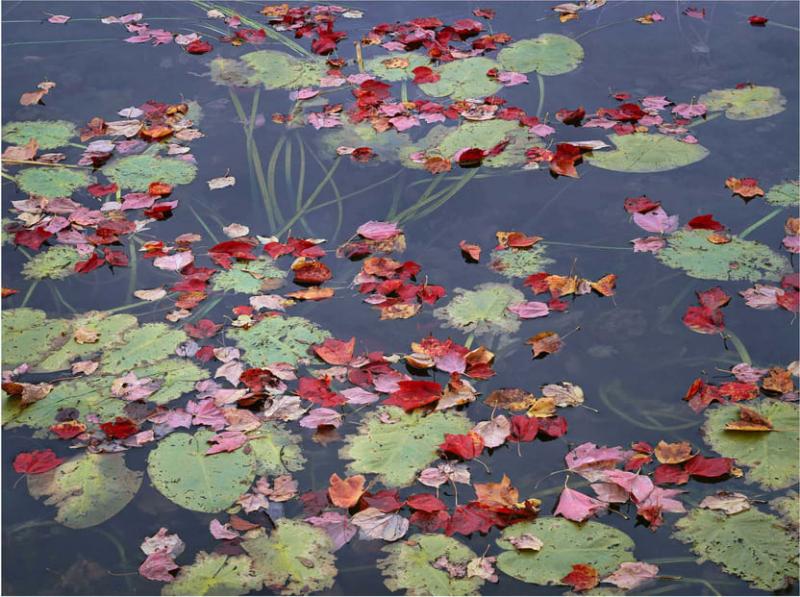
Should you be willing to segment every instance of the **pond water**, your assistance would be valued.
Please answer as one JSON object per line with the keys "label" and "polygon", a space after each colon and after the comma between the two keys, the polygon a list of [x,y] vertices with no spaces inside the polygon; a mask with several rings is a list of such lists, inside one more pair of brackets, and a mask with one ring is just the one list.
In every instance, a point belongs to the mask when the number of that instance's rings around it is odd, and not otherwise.
{"label": "pond water", "polygon": [[[121,442],[104,442],[91,408],[78,412],[87,434],[63,441],[47,430],[58,407],[35,429],[16,421],[53,398],[69,377],[72,360],[97,360],[91,343],[78,344],[59,367],[41,367],[42,347],[19,339],[20,307],[42,310],[52,320],[111,309],[177,330],[206,318],[224,326],[213,337],[196,341],[216,348],[237,345],[239,308],[254,294],[285,294],[302,289],[289,278],[281,288],[243,292],[214,290],[178,322],[165,319],[175,308],[176,292],[153,302],[137,300],[132,291],[173,286],[181,274],[157,267],[140,249],[143,244],[195,233],[202,238],[190,245],[198,267],[225,269],[208,258],[211,247],[228,239],[223,229],[234,222],[249,227],[249,236],[325,239],[323,261],[331,270],[332,299],[298,302],[286,308],[288,316],[306,318],[338,339],[356,338],[356,353],[406,354],[427,335],[494,351],[493,378],[471,380],[480,396],[458,411],[473,423],[520,414],[483,403],[494,390],[519,387],[538,396],[542,385],[570,381],[585,393],[584,406],[556,409],[569,425],[565,435],[484,450],[479,462],[466,460],[473,484],[496,483],[507,474],[522,499],[540,498],[539,520],[552,516],[565,483],[565,455],[582,443],[629,448],[634,442],[690,442],[694,454],[739,458],[732,473],[713,478],[694,476],[678,488],[687,513],[664,513],[660,528],[649,527],[629,500],[591,518],[631,537],[633,559],[658,565],[660,576],[634,590],[637,594],[730,594],[797,593],[797,584],[781,581],[781,547],[775,547],[773,578],[756,580],[764,563],[742,547],[715,545],[702,564],[689,545],[673,537],[677,524],[716,491],[741,492],[754,500],[749,509],[777,517],[772,500],[786,496],[797,520],[796,412],[790,391],[758,398],[756,409],[788,409],[788,428],[756,434],[754,441],[776,442],[791,470],[774,473],[785,480],[764,482],[758,467],[780,466],[766,454],[756,462],[711,448],[701,432],[707,415],[727,406],[715,404],[696,414],[682,398],[695,378],[717,386],[734,380],[729,368],[748,360],[756,367],[786,367],[797,358],[797,315],[786,308],[754,309],[738,294],[757,283],[778,286],[782,275],[796,269],[796,257],[782,245],[786,218],[798,216],[796,202],[781,210],[760,196],[747,203],[724,186],[727,178],[757,178],[764,191],[798,176],[798,5],[794,2],[706,2],[704,19],[683,13],[696,6],[681,2],[611,2],[561,23],[548,3],[490,2],[495,18],[474,17],[475,2],[354,3],[362,18],[337,17],[334,29],[346,33],[334,55],[347,60],[343,77],[358,73],[353,45],[377,25],[433,16],[448,24],[475,18],[489,34],[507,33],[514,41],[555,33],[580,43],[584,55],[560,74],[541,76],[531,67],[526,85],[496,86],[496,95],[556,129],[543,140],[520,127],[528,147],[607,139],[615,130],[562,124],[555,113],[584,106],[587,116],[653,95],[696,106],[710,90],[733,90],[740,83],[777,88],[784,101],[770,113],[736,119],[707,103],[707,115],[689,116],[683,132],[670,131],[679,168],[647,156],[662,149],[636,146],[608,169],[589,154],[577,166],[579,178],[552,175],[546,161],[525,163],[516,135],[496,160],[517,152],[504,168],[486,157],[483,166],[430,174],[407,155],[426,148],[425,134],[436,124],[422,121],[399,136],[391,130],[357,144],[353,136],[330,137],[355,126],[343,114],[341,127],[316,129],[301,120],[339,102],[349,111],[359,79],[326,89],[300,106],[292,127],[272,120],[298,109],[287,88],[218,85],[208,74],[213,61],[268,49],[311,64],[309,37],[297,41],[304,54],[278,41],[270,27],[264,44],[219,41],[236,30],[205,12],[216,7],[200,2],[3,2],[3,122],[65,120],[82,129],[94,116],[115,122],[119,110],[148,102],[189,103],[201,139],[165,139],[190,148],[198,174],[160,202],[179,201],[170,217],[152,220],[140,208],[120,213],[147,226],[106,247],[126,253],[130,265],[76,273],[69,261],[57,279],[32,280],[24,268],[31,257],[60,244],[55,234],[37,250],[14,243],[14,233],[41,225],[11,204],[29,197],[14,179],[31,164],[4,162],[3,218],[12,231],[2,247],[2,286],[19,292],[3,299],[3,370],[21,364],[19,352],[38,356],[16,382],[54,384],[55,392],[19,412],[14,395],[3,399],[3,592],[7,594],[156,594],[169,584],[145,579],[136,571],[146,557],[138,546],[164,526],[187,544],[176,563],[188,569],[198,552],[244,554],[237,541],[219,541],[208,532],[211,519],[228,520],[228,505],[207,513],[176,504],[152,484],[148,456],[169,436],[161,424],[154,440],[123,451],[124,468],[145,472],[138,491],[101,522],[59,524],[57,508],[33,497],[13,465],[16,454],[51,449],[61,458],[81,457],[89,444],[102,451]],[[746,238],[759,243],[779,265],[760,263],[741,279],[727,257],[721,275],[690,275],[647,252],[634,252],[630,239],[648,236],[622,207],[624,199],[646,195],[685,225],[698,215],[709,214],[735,236],[765,218]],[[416,284],[441,285],[447,294],[412,317],[385,320],[352,283],[366,261],[336,257],[335,251],[369,220],[400,222],[408,248],[390,256],[421,265]],[[566,311],[521,321],[505,312],[506,328],[491,334],[445,326],[440,311],[462,290],[488,283],[513,285],[525,301],[548,301],[523,285],[524,276],[542,271],[592,280],[616,274],[614,296],[566,296]],[[306,463],[292,473],[300,493],[327,489],[329,476],[364,472],[372,492],[399,487],[401,498],[436,490],[421,485],[383,484],[370,470],[348,469],[339,451],[378,405],[345,405],[341,427],[321,433],[292,421],[281,424],[299,440]],[[337,574],[320,591],[326,594],[388,594],[384,574],[397,573],[397,562],[379,570],[388,542],[356,537],[335,552]],[[213,45],[211,52],[193,55],[177,44],[125,43],[125,25],[100,23],[103,17],[137,12],[154,28],[184,35],[196,32]],[[504,249],[511,254],[542,250],[550,261],[512,278],[490,267],[498,230],[544,237],[533,249]],[[696,334],[681,321],[695,294],[717,286],[730,296],[722,333]],[[530,584],[500,568],[498,583],[469,580],[480,594],[563,594],[569,586]],[[296,498],[241,516],[273,532],[275,521],[304,518],[302,502]],[[94,510],[119,478],[63,484],[67,492],[85,492],[76,509]],[[452,537],[478,555],[499,556],[499,528]],[[550,330],[564,338],[562,350],[534,360],[525,339]],[[390,97],[452,104],[453,96],[431,96],[410,80],[391,83]],[[116,359],[138,366],[149,359],[147,342],[128,339],[117,345]],[[109,136],[40,147],[39,153],[65,152],[64,164],[77,165],[87,144]],[[267,26],[259,3],[246,2],[216,6]],[[684,263],[701,270],[732,242],[714,245],[703,238],[708,256],[690,252]],[[56,83],[39,105],[21,106],[18,98],[45,80]],[[95,211],[115,193],[93,198],[84,184],[77,184],[71,199]],[[376,156],[364,163],[335,152],[337,146],[372,146]],[[408,370],[401,361],[392,366],[418,380],[449,381],[447,372]],[[503,139],[478,130],[467,146],[489,151]],[[465,261],[458,242],[477,243],[484,249],[478,264]],[[310,352],[297,374],[305,378],[327,366]],[[775,518],[776,534],[762,534],[778,545],[797,530]],[[93,176],[106,185],[108,169],[123,158],[118,150]],[[119,366],[99,391],[111,401],[110,382],[136,368]],[[384,47],[364,44],[364,59],[391,57]],[[211,191],[206,180],[230,175],[236,185]],[[569,487],[596,496],[577,473],[568,474]],[[194,390],[174,395],[173,410],[199,398]],[[273,58],[266,61],[264,80],[285,75]],[[211,377],[222,362],[190,359]],[[456,497],[447,483],[438,494],[452,512]],[[127,410],[144,431],[154,426],[141,411]],[[476,499],[470,485],[458,485],[460,504]],[[648,130],[618,136],[617,142],[659,132],[652,122]],[[252,593],[280,593],[285,580],[275,581]],[[633,20],[655,11],[664,18],[647,26]],[[246,368],[268,366],[241,351]],[[686,148],[706,148],[708,156],[686,158]],[[74,386],[60,394],[65,405],[74,406]],[[748,24],[751,14],[769,18],[764,28]],[[278,257],[277,267],[288,271],[295,256]],[[263,399],[239,408],[262,413]],[[63,25],[46,21],[53,14],[72,17]],[[248,590],[222,584],[222,593],[244,594]],[[467,122],[458,114],[444,123],[454,128]],[[673,123],[670,106],[654,113]],[[455,83],[455,98],[473,97]],[[562,67],[571,45],[554,58]],[[426,592],[401,583],[399,592]],[[419,531],[413,524],[399,544]],[[336,392],[354,386],[337,380]]]}

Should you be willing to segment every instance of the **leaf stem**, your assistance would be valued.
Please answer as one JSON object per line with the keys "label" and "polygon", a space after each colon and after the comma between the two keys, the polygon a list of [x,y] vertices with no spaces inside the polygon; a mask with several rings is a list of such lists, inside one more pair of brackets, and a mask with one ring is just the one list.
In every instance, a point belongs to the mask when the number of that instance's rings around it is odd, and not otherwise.
{"label": "leaf stem", "polygon": [[745,238],[757,229],[781,213],[784,210],[781,208],[777,208],[748,227],[738,235],[741,240]]}

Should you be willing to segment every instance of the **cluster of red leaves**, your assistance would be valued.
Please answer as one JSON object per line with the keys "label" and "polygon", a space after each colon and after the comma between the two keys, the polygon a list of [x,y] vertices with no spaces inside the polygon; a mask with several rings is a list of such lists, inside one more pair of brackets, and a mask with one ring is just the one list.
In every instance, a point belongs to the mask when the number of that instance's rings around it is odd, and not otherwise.
{"label": "cluster of red leaves", "polygon": [[705,291],[695,292],[700,306],[692,306],[688,307],[682,319],[683,323],[692,331],[703,334],[714,334],[721,333],[725,328],[723,315],[721,308],[728,304],[731,297],[724,292],[720,287],[714,287]]}
{"label": "cluster of red leaves", "polygon": [[795,399],[795,385],[791,373],[782,367],[776,367],[760,370],[746,366],[746,375],[738,374],[734,367],[734,374],[738,376],[736,380],[717,385],[709,383],[700,378],[695,379],[686,392],[683,398],[695,412],[701,412],[711,404],[715,402],[722,403],[748,401],[757,398],[762,394],[766,396],[775,397],[787,396],[790,400]]}
{"label": "cluster of red leaves", "polygon": [[295,38],[312,37],[311,48],[314,53],[321,55],[328,55],[335,51],[338,43],[347,36],[345,32],[334,31],[333,27],[337,17],[347,10],[339,6],[323,5],[290,7],[286,4],[265,6],[260,12],[267,17],[270,25],[277,31],[290,31],[294,33]]}
{"label": "cluster of red leaves", "polygon": [[551,298],[547,303],[549,309],[555,311],[567,311],[568,303],[560,299],[567,296],[578,296],[588,294],[593,291],[604,297],[614,296],[617,276],[613,274],[607,274],[595,282],[574,275],[566,276],[538,272],[530,275],[524,280],[523,285],[531,289],[534,295],[538,295],[542,293],[550,293]]}
{"label": "cluster of red leaves", "polygon": [[451,374],[461,374],[474,379],[488,379],[496,374],[492,367],[494,355],[482,346],[472,350],[456,343],[452,339],[440,340],[431,335],[418,342],[411,343],[412,354],[405,356],[406,363],[415,369],[426,371],[433,368]]}

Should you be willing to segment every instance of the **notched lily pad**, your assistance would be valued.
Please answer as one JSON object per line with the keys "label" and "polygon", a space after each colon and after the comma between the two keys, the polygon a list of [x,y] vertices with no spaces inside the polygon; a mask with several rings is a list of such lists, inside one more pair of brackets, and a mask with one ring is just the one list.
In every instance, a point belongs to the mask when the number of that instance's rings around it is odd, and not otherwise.
{"label": "notched lily pad", "polygon": [[261,587],[261,581],[252,569],[252,561],[247,555],[229,556],[218,553],[209,554],[203,551],[197,553],[194,564],[181,567],[178,575],[174,580],[163,587],[161,595],[244,595]]}
{"label": "notched lily pad", "polygon": [[701,96],[698,101],[706,105],[708,112],[715,112],[724,111],[727,118],[734,120],[749,120],[769,117],[777,114],[785,110],[786,101],[778,88],[767,86],[747,86],[740,89],[733,89],[713,90]]}
{"label": "notched lily pad", "polygon": [[435,316],[444,321],[443,326],[456,328],[466,333],[473,333],[477,335],[502,334],[507,334],[515,332],[519,329],[520,323],[517,317],[507,310],[508,306],[525,301],[524,294],[509,284],[484,283],[471,290],[455,288],[452,299],[446,306],[438,308],[433,312]]}
{"label": "notched lily pad", "polygon": [[195,177],[198,169],[192,164],[182,159],[161,157],[152,155],[136,155],[121,158],[103,167],[102,171],[104,175],[117,184],[122,190],[131,191],[146,191],[152,182],[163,182],[174,186],[191,183]]}
{"label": "notched lily pad", "polygon": [[787,259],[764,244],[732,236],[730,242],[723,244],[716,244],[709,242],[708,238],[712,231],[704,230],[680,230],[667,237],[667,246],[656,254],[657,259],[667,266],[676,269],[682,269],[691,277],[703,279],[724,280],[745,280],[754,281],[767,280],[776,281],[792,270]]}
{"label": "notched lily pad", "polygon": [[542,75],[549,76],[558,75],[572,71],[580,65],[584,57],[584,50],[579,43],[568,37],[557,34],[545,33],[533,39],[525,39],[514,42],[499,52],[497,59],[504,70],[526,73],[535,71]]}
{"label": "notched lily pad", "polygon": [[281,475],[296,471],[302,470],[306,461],[301,451],[301,436],[292,433],[279,423],[266,421],[263,425],[249,434],[250,439],[248,443],[254,458],[256,475]]}
{"label": "notched lily pad", "polygon": [[23,266],[22,273],[25,278],[34,280],[51,279],[63,279],[75,273],[74,268],[76,263],[83,259],[75,248],[67,245],[56,245],[34,255]]}
{"label": "notched lily pad", "polygon": [[[366,60],[364,65],[366,71],[384,80],[395,82],[405,80],[409,80],[414,78],[413,70],[418,67],[423,66],[432,67],[433,65],[429,57],[423,54],[415,52],[383,54]],[[407,62],[407,66],[390,67],[391,64],[402,64]]]}
{"label": "notched lily pad", "polygon": [[800,204],[800,181],[792,180],[775,185],[770,188],[764,199],[770,204],[783,207],[792,207],[797,208]]}
{"label": "notched lily pad", "polygon": [[57,167],[33,167],[21,170],[16,176],[16,182],[20,189],[29,194],[47,198],[64,197],[70,197],[75,190],[89,185],[92,179],[85,170]]}
{"label": "notched lily pad", "polygon": [[254,75],[254,71],[246,64],[236,59],[232,59],[217,57],[212,60],[209,64],[211,80],[218,85],[242,87],[248,87],[253,85],[249,79]]}
{"label": "notched lily pad", "polygon": [[253,261],[237,262],[230,269],[221,271],[214,275],[211,281],[212,289],[218,291],[229,291],[253,295],[273,290],[281,286],[287,273],[275,266],[274,261],[268,257],[263,257]]}
{"label": "notched lily pad", "polygon": [[[444,440],[445,434],[464,434],[473,426],[462,413],[446,411],[430,413],[426,416],[419,412],[406,413],[398,407],[381,407],[365,416],[359,427],[359,433],[347,437],[346,444],[339,452],[340,458],[351,461],[347,468],[351,473],[377,474],[386,487],[404,487],[413,483],[417,474],[438,457],[437,448]],[[392,420],[391,424],[383,423],[380,417],[388,417]]]}
{"label": "notched lily pad", "polygon": [[609,151],[599,150],[583,157],[589,164],[603,169],[621,172],[647,173],[667,171],[686,166],[702,160],[709,155],[709,151],[701,145],[686,143],[671,136],[646,133],[636,133],[622,136],[614,134],[609,135],[609,141],[617,148]]}
{"label": "notched lily pad", "polygon": [[301,59],[282,52],[271,50],[261,50],[242,55],[240,60],[251,69],[252,74],[248,79],[249,85],[263,84],[266,89],[293,89],[311,86],[318,86],[321,78],[326,75],[326,66],[324,61],[315,58],[307,59]]}
{"label": "notched lily pad", "polygon": [[526,277],[537,272],[545,271],[547,266],[555,262],[546,255],[546,245],[538,244],[528,249],[522,250],[511,249],[492,251],[490,267],[505,277],[512,278]]}
{"label": "notched lily pad", "polygon": [[309,356],[308,351],[311,345],[320,343],[330,336],[329,332],[320,328],[310,321],[300,317],[281,317],[277,316],[265,318],[248,329],[236,328],[228,331],[227,336],[236,342],[239,347],[245,351],[244,359],[252,366],[262,366],[270,363],[285,362],[296,364],[298,360]]}
{"label": "notched lily pad", "polygon": [[2,128],[2,141],[14,145],[22,146],[26,144],[32,139],[36,139],[40,149],[53,149],[67,145],[77,133],[75,126],[71,122],[61,120],[57,121],[15,121],[4,124]]}
{"label": "notched lily pad", "polygon": [[419,86],[422,91],[428,95],[435,97],[443,97],[447,96],[457,100],[472,98],[482,98],[493,94],[502,88],[501,84],[487,76],[487,71],[498,67],[497,61],[484,57],[475,57],[451,61],[433,69],[440,75],[439,81],[432,83],[426,83]]}

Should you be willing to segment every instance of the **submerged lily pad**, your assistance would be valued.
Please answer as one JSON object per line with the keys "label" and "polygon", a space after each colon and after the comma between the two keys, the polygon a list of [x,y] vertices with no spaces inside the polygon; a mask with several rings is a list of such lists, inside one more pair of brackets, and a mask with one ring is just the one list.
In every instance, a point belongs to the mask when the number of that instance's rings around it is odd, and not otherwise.
{"label": "submerged lily pad", "polygon": [[747,86],[740,89],[733,89],[713,90],[701,96],[698,101],[706,105],[708,112],[724,111],[727,118],[734,120],[749,120],[770,117],[785,110],[786,101],[778,88],[767,86]]}
{"label": "submerged lily pad", "polygon": [[446,306],[438,308],[433,313],[438,318],[444,320],[443,326],[456,328],[466,333],[473,333],[477,335],[491,334],[512,333],[518,330],[520,325],[518,318],[506,309],[511,305],[525,301],[523,293],[508,284],[486,283],[478,286],[472,290],[467,290],[460,288],[455,289],[451,300]]}
{"label": "submerged lily pad", "polygon": [[[415,77],[413,70],[418,67],[423,66],[433,66],[430,58],[426,55],[415,52],[408,52],[406,53],[393,53],[389,55],[384,54],[366,60],[364,65],[366,71],[382,79],[395,82],[405,80],[409,80]],[[392,61],[396,64],[407,61],[409,65],[397,68],[391,68],[385,64],[388,61]]]}
{"label": "submerged lily pad", "polygon": [[97,525],[111,518],[119,512],[130,502],[141,486],[143,472],[129,470],[125,465],[123,453],[105,454],[97,454],[86,452],[65,462],[57,468],[41,474],[27,476],[29,493],[35,498],[46,497],[45,505],[57,507],[56,520],[69,528],[81,529]]}
{"label": "submerged lily pad", "polygon": [[490,267],[494,270],[506,277],[512,278],[519,277],[526,277],[534,273],[545,271],[546,267],[555,261],[546,256],[546,246],[542,244],[538,244],[528,249],[522,250],[509,249],[493,251],[491,255]]}
{"label": "submerged lily pad", "polygon": [[401,153],[406,154],[404,150],[412,144],[409,134],[397,132],[394,128],[378,134],[370,124],[361,123],[356,125],[326,129],[320,137],[320,141],[325,155],[335,155],[336,149],[341,146],[352,147],[369,147],[376,155],[377,159],[385,161],[397,161]]}
{"label": "submerged lily pad", "polygon": [[[498,557],[497,566],[501,571],[521,581],[541,585],[561,584],[561,579],[571,571],[573,564],[588,564],[594,567],[601,577],[610,574],[622,563],[634,561],[633,552],[634,544],[631,538],[623,532],[602,523],[591,521],[579,524],[559,517],[546,517],[533,521],[516,524],[504,529],[496,544],[504,550]],[[539,551],[515,549],[508,539],[529,533],[541,540],[544,545]]]}
{"label": "submerged lily pad", "polygon": [[466,567],[469,562],[477,556],[471,549],[454,538],[439,534],[415,534],[405,541],[387,545],[381,550],[389,555],[377,563],[385,578],[384,583],[391,592],[405,590],[407,595],[477,595],[484,581],[479,577],[452,578],[447,571],[435,568],[432,564],[441,557],[446,557],[450,563]]}
{"label": "submerged lily pad", "polygon": [[244,359],[252,366],[262,366],[270,363],[281,362],[287,362],[294,365],[298,360],[309,356],[308,352],[311,345],[320,343],[330,336],[329,332],[318,327],[309,320],[299,317],[276,317],[265,318],[248,329],[236,328],[228,331],[227,336],[236,342],[239,347],[245,351]]}
{"label": "submerged lily pad", "polygon": [[135,155],[121,158],[102,168],[103,174],[118,185],[122,190],[131,191],[146,191],[152,182],[163,182],[174,186],[191,183],[195,177],[198,169],[192,164],[182,159],[161,157],[152,155]]}
{"label": "submerged lily pad", "polygon": [[212,277],[211,284],[214,291],[230,291],[253,295],[280,287],[287,273],[275,266],[274,261],[268,257],[263,257],[253,261],[237,262],[230,269],[219,272]]}
{"label": "submerged lily pad", "polygon": [[15,121],[4,124],[2,128],[2,141],[19,146],[27,144],[31,139],[36,139],[40,149],[54,149],[68,144],[71,138],[75,137],[77,133],[75,126],[71,122],[61,120],[57,121]]}
{"label": "submerged lily pad", "polygon": [[667,246],[656,254],[657,259],[667,266],[676,269],[682,269],[691,277],[703,279],[726,280],[779,280],[782,275],[792,270],[787,259],[763,244],[755,241],[744,240],[732,235],[730,242],[723,244],[709,243],[708,238],[712,231],[704,230],[681,230],[667,237]]}
{"label": "submerged lily pad", "polygon": [[244,595],[261,587],[261,581],[252,569],[252,561],[247,555],[230,556],[219,553],[209,554],[201,550],[197,555],[193,564],[181,567],[178,576],[171,582],[165,585],[161,591],[161,595]]}
{"label": "submerged lily pad", "polygon": [[316,58],[304,59],[296,58],[286,53],[272,50],[261,50],[242,55],[240,60],[252,70],[252,74],[248,80],[249,85],[263,84],[266,89],[293,89],[311,86],[318,86],[321,78],[326,75],[327,68],[325,62]]}
{"label": "submerged lily pad", "polygon": [[527,73],[535,71],[542,75],[550,76],[557,75],[572,71],[580,65],[584,57],[584,50],[579,43],[568,37],[557,34],[545,33],[533,39],[525,39],[514,42],[499,52],[497,59],[501,66],[506,70]]}
{"label": "submerged lily pad", "polygon": [[737,405],[723,405],[709,411],[704,429],[706,440],[715,451],[726,457],[735,459],[738,464],[750,467],[745,478],[759,483],[764,488],[770,490],[782,489],[797,484],[800,456],[798,425],[798,408],[790,403],[763,400],[756,403],[748,403],[748,406],[773,423],[774,432],[747,432],[725,431],[725,424],[738,419],[739,410]]}
{"label": "submerged lily pad", "polygon": [[755,587],[767,591],[775,591],[786,587],[788,579],[797,578],[797,543],[791,534],[782,528],[778,518],[752,507],[746,511],[730,516],[722,512],[705,509],[695,509],[675,523],[677,531],[674,537],[690,545],[693,552],[699,556],[698,564],[709,560],[719,565],[727,572],[736,575],[749,582]]}
{"label": "submerged lily pad", "polygon": [[242,87],[252,86],[250,79],[255,72],[248,65],[236,59],[232,59],[217,57],[209,62],[210,75],[212,80],[218,85]]}
{"label": "submerged lily pad", "polygon": [[265,422],[262,426],[250,433],[248,445],[252,451],[255,464],[255,470],[258,475],[280,475],[302,470],[306,461],[301,451],[301,436],[292,433],[279,423],[273,422]]}
{"label": "submerged lily pad", "polygon": [[88,186],[91,182],[91,178],[85,170],[60,167],[34,167],[21,170],[16,177],[17,184],[21,190],[29,194],[47,198],[64,197],[69,197],[76,189]]}
{"label": "submerged lily pad", "polygon": [[[466,433],[473,425],[463,413],[444,411],[424,415],[419,412],[406,413],[398,407],[381,407],[366,415],[360,425],[358,434],[347,436],[346,444],[339,452],[340,458],[353,461],[347,467],[351,473],[377,474],[386,487],[404,487],[413,483],[418,473],[437,458],[438,447],[444,440],[445,433],[456,434]],[[387,415],[394,423],[388,424],[380,420]]]}
{"label": "submerged lily pad", "polygon": [[800,204],[800,181],[786,181],[770,188],[765,197],[765,200],[772,205],[797,208]]}
{"label": "submerged lily pad", "polygon": [[215,433],[209,430],[200,430],[193,435],[188,433],[173,433],[162,439],[148,457],[148,474],[154,487],[167,498],[186,509],[204,512],[218,512],[227,508],[249,489],[254,477],[253,457],[242,449],[210,455],[205,455],[210,446],[208,441]]}
{"label": "submerged lily pad", "polygon": [[671,136],[646,133],[636,133],[622,136],[614,134],[609,135],[609,141],[617,148],[611,151],[601,150],[588,154],[584,158],[589,164],[603,169],[621,172],[647,173],[667,171],[689,165],[702,160],[709,155],[709,151],[701,145],[686,143]]}
{"label": "submerged lily pad", "polygon": [[24,265],[22,270],[23,276],[27,279],[39,280],[46,279],[63,279],[75,273],[74,268],[76,263],[83,259],[75,248],[67,245],[56,245],[34,255]]}
{"label": "submerged lily pad", "polygon": [[451,61],[432,69],[440,75],[439,82],[420,84],[420,89],[428,95],[435,97],[443,97],[447,96],[457,100],[472,98],[482,98],[493,94],[502,88],[501,84],[487,76],[487,71],[498,67],[497,61],[484,57],[475,57]]}
{"label": "submerged lily pad", "polygon": [[288,595],[303,595],[332,588],[337,573],[333,551],[333,544],[328,534],[322,529],[298,520],[281,519],[277,522],[273,531],[267,536],[263,528],[248,532],[241,546],[252,559],[254,571],[266,588]]}

